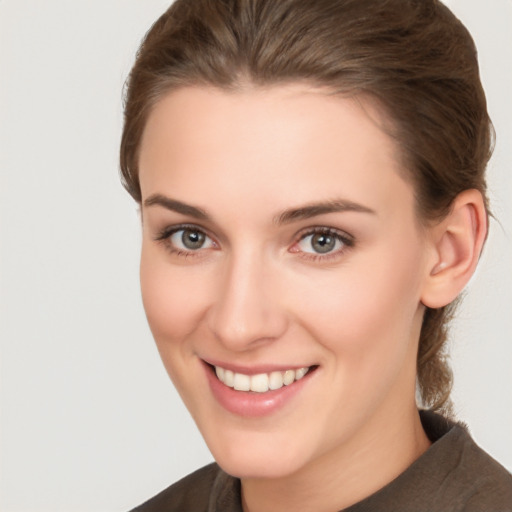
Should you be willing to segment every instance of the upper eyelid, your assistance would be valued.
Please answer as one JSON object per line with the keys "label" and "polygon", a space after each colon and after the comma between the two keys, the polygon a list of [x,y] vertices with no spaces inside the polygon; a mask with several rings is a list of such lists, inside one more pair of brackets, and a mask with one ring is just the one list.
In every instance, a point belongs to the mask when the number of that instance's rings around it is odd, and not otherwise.
{"label": "upper eyelid", "polygon": [[354,243],[355,237],[349,233],[343,230],[336,228],[325,226],[315,226],[313,227],[305,228],[299,231],[296,236],[296,241],[300,240],[310,235],[321,233],[336,235],[343,239]]}
{"label": "upper eyelid", "polygon": [[195,224],[189,223],[183,223],[175,225],[167,226],[157,232],[156,239],[159,240],[170,237],[173,234],[182,230],[188,229],[198,231],[202,233],[211,239],[215,241],[215,237],[206,229],[202,227]]}

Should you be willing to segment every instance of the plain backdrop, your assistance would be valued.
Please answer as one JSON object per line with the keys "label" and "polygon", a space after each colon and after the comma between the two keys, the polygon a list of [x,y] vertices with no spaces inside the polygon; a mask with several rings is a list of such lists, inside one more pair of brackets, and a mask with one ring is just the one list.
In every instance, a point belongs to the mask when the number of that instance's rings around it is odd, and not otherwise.
{"label": "plain backdrop", "polygon": [[[164,372],[143,314],[138,284],[139,224],[136,207],[119,184],[117,159],[122,117],[121,90],[142,35],[170,3],[160,0],[0,0],[0,184],[1,260],[0,289],[1,382],[0,507],[1,512],[126,511],[212,458]],[[495,217],[481,265],[471,285],[453,332],[452,355],[455,377],[454,400],[459,418],[467,422],[476,441],[512,471],[512,77],[512,2],[508,0],[453,0],[448,3],[473,33],[480,51],[481,72],[497,134],[496,151],[489,168],[490,193]]]}

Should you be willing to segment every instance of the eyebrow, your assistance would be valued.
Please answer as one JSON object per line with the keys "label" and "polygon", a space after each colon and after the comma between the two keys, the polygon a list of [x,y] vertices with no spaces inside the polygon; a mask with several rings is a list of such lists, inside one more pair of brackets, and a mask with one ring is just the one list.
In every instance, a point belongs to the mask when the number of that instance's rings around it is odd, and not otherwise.
{"label": "eyebrow", "polygon": [[301,207],[289,209],[286,210],[274,218],[274,223],[278,225],[286,224],[311,218],[317,216],[330,213],[351,212],[367,213],[368,214],[376,215],[376,212],[370,208],[348,200],[340,199],[337,199],[328,201],[309,204]]}
{"label": "eyebrow", "polygon": [[209,215],[202,209],[159,194],[153,194],[144,201],[144,206],[148,207],[156,205],[161,206],[171,211],[195,218],[199,220],[210,220]]}
{"label": "eyebrow", "polygon": [[[340,199],[333,200],[309,204],[295,208],[287,209],[274,217],[274,224],[279,225],[287,224],[307,219],[324,214],[346,212],[356,212],[376,215],[376,212],[370,208],[348,200]],[[147,198],[144,202],[145,207],[157,205],[172,211],[201,220],[211,220],[211,217],[202,209],[165,196],[160,194],[154,194]]]}

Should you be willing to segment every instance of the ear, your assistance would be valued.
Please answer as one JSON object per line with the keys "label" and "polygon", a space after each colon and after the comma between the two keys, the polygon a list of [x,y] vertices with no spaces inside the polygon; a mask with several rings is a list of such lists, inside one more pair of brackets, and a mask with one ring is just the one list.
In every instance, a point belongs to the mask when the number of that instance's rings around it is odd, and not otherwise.
{"label": "ear", "polygon": [[432,250],[429,259],[427,269],[429,273],[426,277],[422,291],[421,301],[426,306],[432,308],[440,308],[452,302],[464,288],[475,271],[487,234],[487,214],[481,192],[471,189],[462,192],[455,198],[450,213],[437,224],[430,228],[430,246]]}

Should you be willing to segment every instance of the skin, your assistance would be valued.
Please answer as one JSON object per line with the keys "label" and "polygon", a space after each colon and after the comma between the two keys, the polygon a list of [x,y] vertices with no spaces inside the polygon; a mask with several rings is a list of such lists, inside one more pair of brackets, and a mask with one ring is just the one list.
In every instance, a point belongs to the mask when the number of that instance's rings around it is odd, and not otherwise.
{"label": "skin", "polygon": [[[415,401],[416,355],[425,299],[436,301],[436,287],[449,270],[434,268],[442,247],[456,259],[459,254],[451,240],[422,225],[416,215],[413,190],[400,167],[396,143],[379,129],[380,114],[370,103],[335,97],[305,85],[298,84],[226,93],[212,88],[190,87],[171,92],[158,103],[149,118],[142,141],[140,159],[143,229],[141,281],[145,310],[164,365],[221,468],[242,479],[244,511],[302,510],[335,511],[353,504],[387,484],[419,457],[430,445],[421,425]],[[319,365],[301,390],[272,415],[255,418],[241,417],[222,408],[210,391],[202,359],[246,366],[273,364],[285,368]],[[284,212],[318,202],[347,201],[369,211],[339,211],[275,222]],[[330,228],[350,240],[326,254],[316,254],[311,242],[311,228]],[[197,250],[179,249],[180,235],[161,239],[170,229],[185,223],[206,234],[205,244]],[[156,195],[191,205],[207,214],[199,220],[194,212],[176,212],[155,201]],[[461,213],[462,222],[471,222],[475,215]]]}

